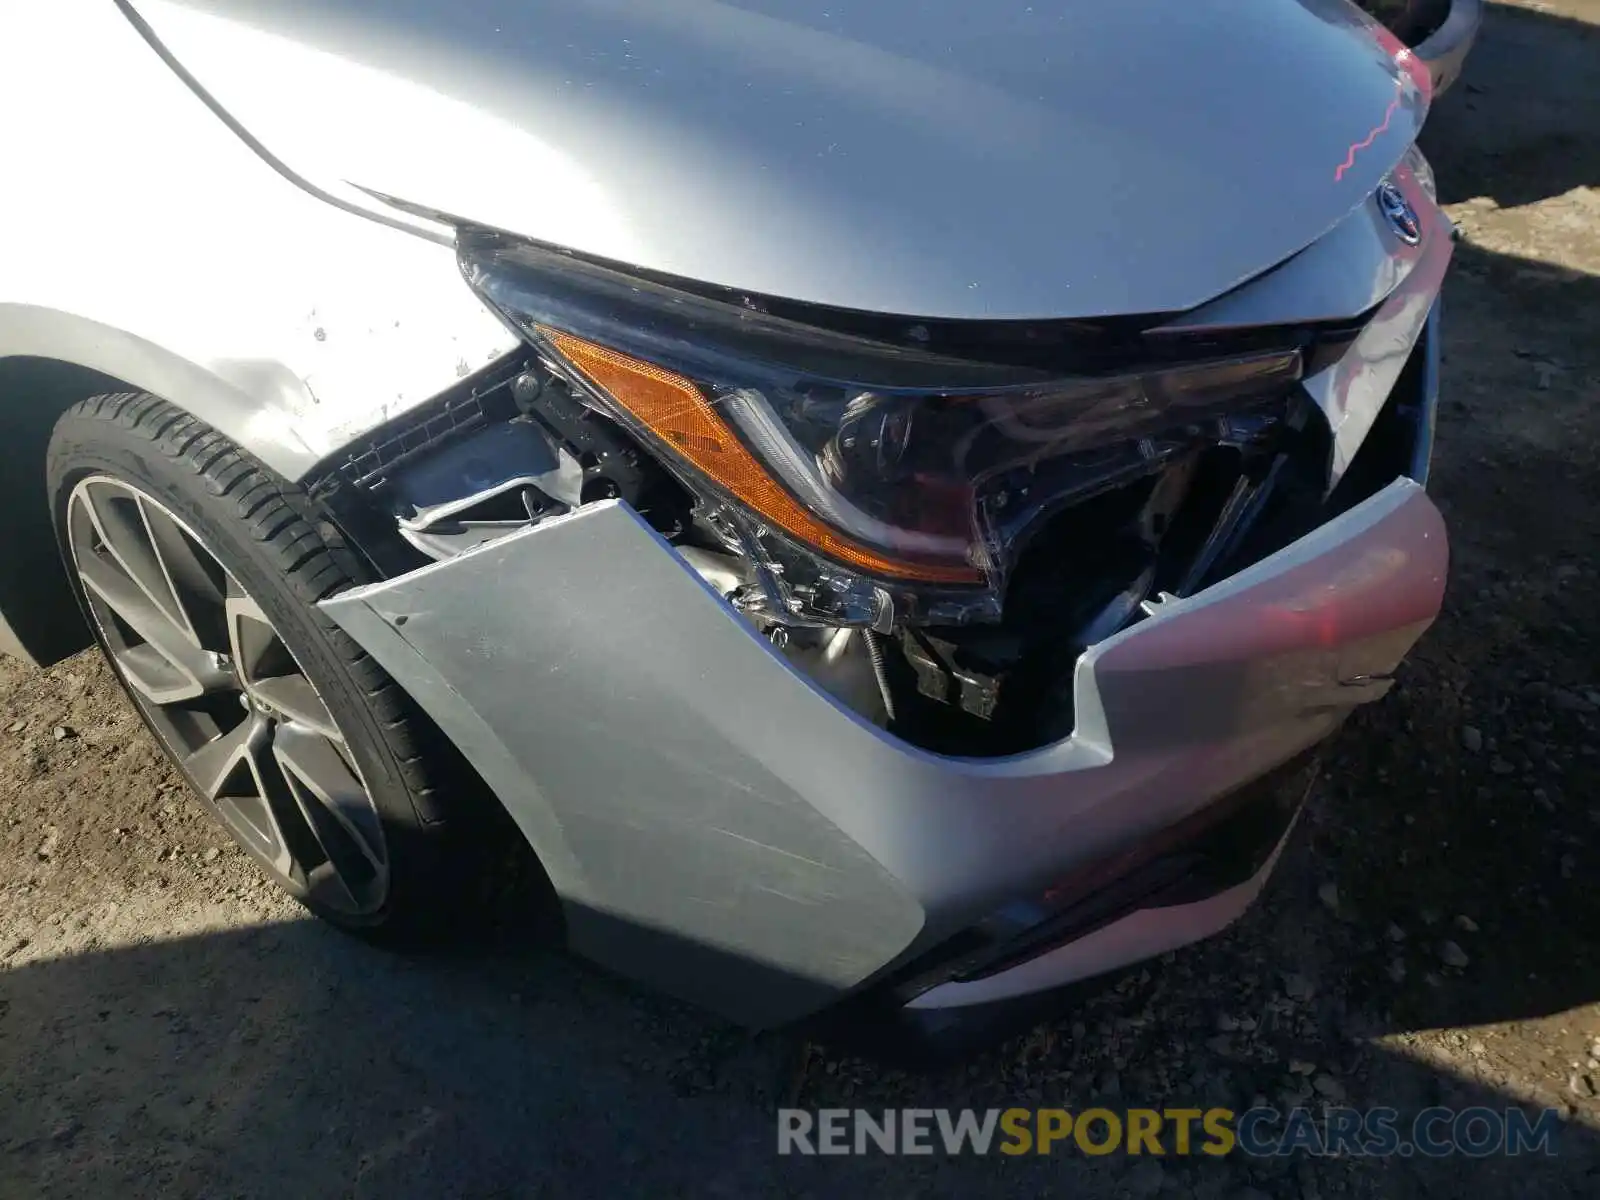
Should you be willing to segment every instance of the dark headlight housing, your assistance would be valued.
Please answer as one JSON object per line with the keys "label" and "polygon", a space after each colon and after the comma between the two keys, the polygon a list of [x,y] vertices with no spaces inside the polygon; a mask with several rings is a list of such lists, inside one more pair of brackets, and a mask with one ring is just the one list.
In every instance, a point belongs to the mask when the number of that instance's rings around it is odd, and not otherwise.
{"label": "dark headlight housing", "polygon": [[[641,278],[501,235],[463,230],[459,241],[462,269],[470,283],[592,407],[627,428],[699,498],[702,520],[754,564],[769,614],[785,623],[835,625],[961,624],[998,619],[1006,584],[1026,544],[1049,518],[1076,502],[1159,470],[1199,446],[1228,439],[1232,425],[1275,421],[1305,370],[1304,346],[1293,338],[1192,348],[1187,359],[1156,351],[1064,366],[1018,354],[997,361],[809,323],[755,301],[741,302]],[[922,327],[906,320],[913,344]]]}

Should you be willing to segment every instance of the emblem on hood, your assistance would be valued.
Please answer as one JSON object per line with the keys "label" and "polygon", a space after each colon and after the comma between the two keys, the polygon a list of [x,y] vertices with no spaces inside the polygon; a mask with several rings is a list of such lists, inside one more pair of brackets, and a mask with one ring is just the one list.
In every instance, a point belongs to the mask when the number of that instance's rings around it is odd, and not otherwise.
{"label": "emblem on hood", "polygon": [[1379,209],[1398,238],[1407,245],[1417,245],[1421,239],[1421,226],[1418,214],[1394,184],[1386,182],[1377,187],[1376,198]]}

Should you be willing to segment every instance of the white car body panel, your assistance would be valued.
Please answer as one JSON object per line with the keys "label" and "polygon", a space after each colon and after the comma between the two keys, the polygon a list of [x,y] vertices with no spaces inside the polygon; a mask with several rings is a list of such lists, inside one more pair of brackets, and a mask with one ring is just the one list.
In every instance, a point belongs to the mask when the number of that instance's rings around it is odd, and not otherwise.
{"label": "white car body panel", "polygon": [[157,55],[115,6],[105,0],[11,3],[0,17],[0,111],[7,113],[0,145],[7,161],[49,177],[49,187],[18,180],[0,190],[0,355],[61,357],[167,396],[235,438],[290,480],[356,436],[515,349],[515,339],[462,283],[446,230],[427,239],[338,208],[281,175],[212,112]]}

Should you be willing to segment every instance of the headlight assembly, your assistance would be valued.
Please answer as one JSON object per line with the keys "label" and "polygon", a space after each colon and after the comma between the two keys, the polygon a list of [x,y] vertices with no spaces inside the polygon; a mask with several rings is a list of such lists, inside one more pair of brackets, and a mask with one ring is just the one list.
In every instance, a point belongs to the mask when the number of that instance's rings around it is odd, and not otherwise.
{"label": "headlight assembly", "polygon": [[628,275],[498,235],[462,233],[460,254],[467,279],[593,407],[625,426],[700,499],[702,519],[755,565],[771,615],[790,623],[851,625],[954,624],[997,619],[1008,578],[1029,538],[1049,518],[1076,501],[1155,471],[1197,445],[1225,438],[1230,421],[1272,420],[1303,371],[1299,346],[1203,353],[1190,361],[1145,360],[1067,370],[1052,364],[1009,365],[920,345],[914,319],[901,342],[816,325]]}

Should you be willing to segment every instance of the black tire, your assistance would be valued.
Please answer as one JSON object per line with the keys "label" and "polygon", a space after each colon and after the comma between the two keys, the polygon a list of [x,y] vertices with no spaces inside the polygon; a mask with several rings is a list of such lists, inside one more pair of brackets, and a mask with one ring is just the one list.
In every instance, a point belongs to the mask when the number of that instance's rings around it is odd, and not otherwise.
{"label": "black tire", "polygon": [[[48,449],[47,476],[56,528],[68,572],[89,624],[139,715],[181,772],[182,764],[127,683],[89,607],[67,537],[68,500],[81,480],[106,476],[136,488],[175,515],[259,605],[338,725],[381,824],[388,874],[381,908],[357,915],[335,911],[268,870],[267,874],[320,917],[370,940],[406,944],[438,934],[459,918],[483,879],[483,799],[475,779],[463,779],[450,748],[397,684],[315,605],[319,601],[363,582],[361,560],[344,546],[337,530],[310,499],[208,425],[154,396],[132,393],[91,397],[64,413],[56,426]],[[236,836],[242,847],[266,865],[262,856]]]}

